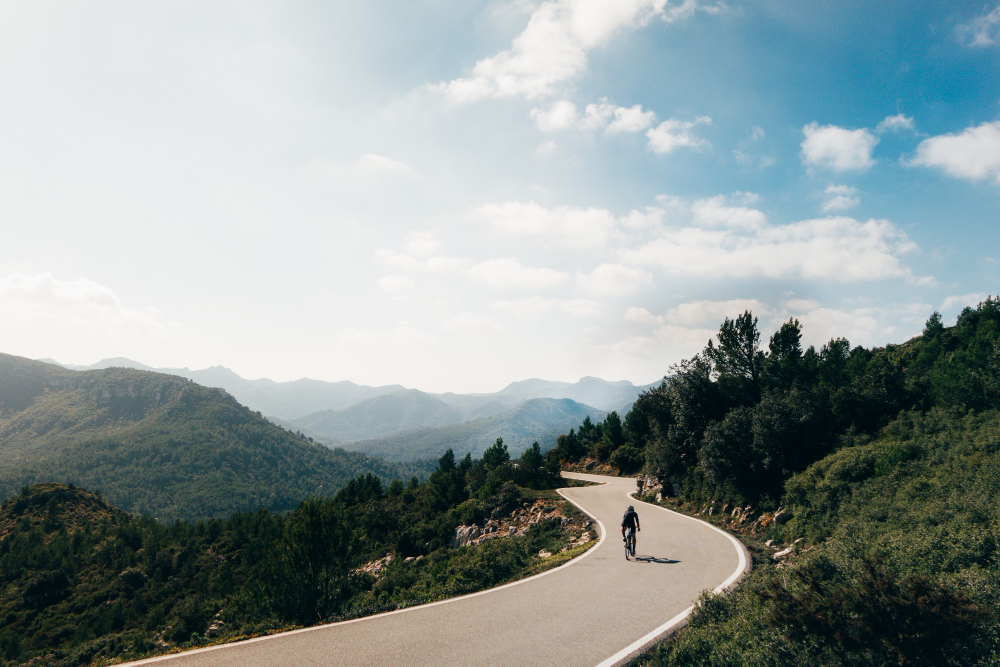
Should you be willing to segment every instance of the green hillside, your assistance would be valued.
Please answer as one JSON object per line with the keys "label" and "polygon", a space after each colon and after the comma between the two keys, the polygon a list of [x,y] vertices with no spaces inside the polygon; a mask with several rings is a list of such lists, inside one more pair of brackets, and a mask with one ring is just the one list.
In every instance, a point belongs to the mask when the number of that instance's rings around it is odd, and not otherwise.
{"label": "green hillside", "polygon": [[[0,663],[78,666],[132,659],[275,631],[369,614],[476,591],[559,565],[595,543],[579,539],[591,522],[549,488],[562,483],[554,470],[545,468],[540,450],[530,449],[515,467],[508,464],[508,452],[498,444],[483,461],[458,460],[448,451],[426,484],[394,482],[386,487],[372,474],[353,479],[333,497],[307,499],[290,512],[274,513],[263,510],[203,521],[165,523],[119,511],[99,496],[79,488],[53,483],[35,485],[4,501],[0,515]],[[483,524],[492,519],[499,528],[487,540],[462,546],[454,541],[458,525]],[[556,555],[544,559],[537,554],[544,548]]]}
{"label": "green hillside", "polygon": [[553,399],[544,398],[530,400],[500,414],[482,419],[435,428],[421,429],[397,434],[383,438],[344,444],[346,448],[391,461],[406,461],[439,457],[447,449],[479,456],[500,437],[513,453],[519,453],[529,448],[534,441],[540,442],[543,451],[554,445],[558,434],[590,415],[599,419],[604,417],[604,412],[568,399]]}
{"label": "green hillside", "polygon": [[163,519],[210,517],[263,507],[275,510],[289,510],[311,494],[332,494],[350,478],[370,471],[386,479],[399,474],[398,468],[362,455],[318,446],[280,428],[241,405],[222,390],[206,388],[179,377],[124,368],[80,372],[9,355],[0,355],[0,496],[9,496],[28,484],[51,481],[69,483],[100,490],[115,506]]}
{"label": "green hillside", "polygon": [[792,319],[772,335],[765,351],[751,313],[727,321],[702,353],[676,366],[668,382],[642,395],[621,425],[619,439],[608,439],[608,422],[562,436],[551,457],[571,462],[586,456],[642,467],[666,497],[665,503],[742,532],[755,556],[755,570],[732,596],[703,596],[687,630],[648,657],[651,664],[688,665],[716,664],[879,665],[997,664],[1000,653],[1000,517],[996,509],[1000,496],[1000,301],[988,299],[975,308],[966,308],[950,328],[934,313],[921,336],[899,345],[869,350],[835,338],[818,350],[800,347],[800,324]]}

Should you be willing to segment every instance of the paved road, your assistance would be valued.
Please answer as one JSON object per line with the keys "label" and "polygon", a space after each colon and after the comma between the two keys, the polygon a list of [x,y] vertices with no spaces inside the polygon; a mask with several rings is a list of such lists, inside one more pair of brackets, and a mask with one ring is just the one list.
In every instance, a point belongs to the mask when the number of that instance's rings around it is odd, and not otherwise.
{"label": "paved road", "polygon": [[[706,523],[626,498],[635,488],[635,480],[569,473],[570,477],[605,483],[600,486],[567,488],[559,492],[601,522],[602,542],[581,557],[549,573],[473,595],[391,613],[143,661],[178,663],[178,667],[229,665],[492,665],[615,664],[679,623],[701,591],[729,586],[749,566],[746,552],[737,541]],[[648,560],[625,561],[619,526],[626,504],[635,503],[643,530],[638,534],[637,555]]]}

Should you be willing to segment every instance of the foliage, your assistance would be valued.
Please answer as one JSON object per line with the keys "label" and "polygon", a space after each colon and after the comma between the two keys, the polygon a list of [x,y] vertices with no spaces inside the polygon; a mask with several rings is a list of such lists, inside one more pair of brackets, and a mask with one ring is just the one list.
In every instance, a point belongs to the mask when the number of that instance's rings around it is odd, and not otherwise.
{"label": "foliage", "polygon": [[936,408],[927,413],[907,412],[886,427],[878,439],[840,449],[789,479],[787,500],[794,518],[782,529],[787,536],[804,535],[817,545],[785,566],[761,561],[733,595],[704,597],[684,634],[658,648],[648,659],[654,664],[917,664],[994,664],[1000,651],[997,610],[1000,599],[1000,521],[995,510],[995,499],[1000,496],[1000,410],[966,415],[955,409]]}
{"label": "foliage", "polygon": [[[333,497],[311,497],[283,515],[263,509],[222,519],[167,524],[121,512],[98,495],[72,486],[50,483],[32,486],[5,501],[0,511],[0,647],[3,661],[24,662],[46,655],[45,664],[77,665],[147,655],[175,646],[194,647],[210,641],[352,617],[477,590],[522,576],[539,566],[534,555],[541,547],[556,551],[569,543],[568,531],[581,529],[554,521],[537,524],[522,537],[491,540],[477,546],[455,548],[451,543],[457,526],[509,514],[526,500],[541,496],[559,504],[551,488],[559,483],[558,475],[546,465],[537,443],[523,454],[516,466],[503,460],[506,450],[498,441],[492,466],[467,456],[458,461],[449,449],[427,483],[393,481],[387,491],[378,475],[369,473],[348,481]],[[361,568],[380,559],[386,567],[377,578]]]}
{"label": "foliage", "polygon": [[559,437],[550,457],[560,461],[576,461],[588,454],[602,461],[619,461],[621,470],[634,471],[637,450],[645,472],[658,478],[666,491],[694,501],[724,500],[775,510],[784,492],[787,479],[847,444],[872,439],[904,410],[927,410],[935,406],[977,411],[1000,406],[1000,304],[991,297],[975,308],[965,308],[953,327],[945,327],[937,313],[929,319],[923,336],[901,345],[880,349],[851,348],[846,338],[834,338],[820,348],[801,349],[801,324],[792,318],[770,337],[766,351],[762,349],[756,318],[749,311],[723,322],[715,339],[699,354],[674,366],[668,381],[641,394],[622,422],[614,412],[596,425],[585,420],[578,429]]}
{"label": "foliage", "polygon": [[[937,312],[929,318],[921,336],[902,344],[867,350],[836,337],[820,348],[801,349],[801,324],[793,318],[779,327],[763,350],[756,320],[749,311],[726,321],[702,352],[674,367],[667,382],[642,394],[623,421],[624,443],[609,453],[609,460],[623,462],[640,452],[645,473],[659,479],[665,494],[701,504],[732,502],[766,512],[784,505],[786,524],[769,527],[771,538],[790,541],[802,537],[809,546],[788,564],[760,563],[733,596],[703,596],[686,632],[657,650],[650,660],[658,664],[995,664],[1000,657],[1000,633],[996,611],[1000,595],[1000,526],[995,507],[1000,481],[1000,302],[991,298],[961,313],[952,327],[946,327]],[[571,462],[593,451],[594,435],[607,427],[599,422],[561,436],[551,458]]]}

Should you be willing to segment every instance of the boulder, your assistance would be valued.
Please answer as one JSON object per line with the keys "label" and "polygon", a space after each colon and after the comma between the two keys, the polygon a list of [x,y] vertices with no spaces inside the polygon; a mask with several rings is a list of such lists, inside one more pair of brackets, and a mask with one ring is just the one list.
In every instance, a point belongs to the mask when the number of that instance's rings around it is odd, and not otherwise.
{"label": "boulder", "polygon": [[452,538],[451,543],[451,547],[459,547],[468,545],[482,533],[479,527],[475,525],[471,525],[469,526],[457,526],[455,534]]}
{"label": "boulder", "polygon": [[793,551],[793,547],[789,547],[779,551],[773,554],[772,557],[775,561],[781,560],[789,556]]}

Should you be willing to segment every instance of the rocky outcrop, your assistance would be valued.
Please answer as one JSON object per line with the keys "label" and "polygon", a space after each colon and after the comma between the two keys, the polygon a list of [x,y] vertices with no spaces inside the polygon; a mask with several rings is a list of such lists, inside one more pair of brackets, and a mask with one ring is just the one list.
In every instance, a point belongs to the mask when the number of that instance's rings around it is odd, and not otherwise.
{"label": "rocky outcrop", "polygon": [[[564,525],[571,523],[572,519],[564,515],[559,507],[546,500],[539,499],[533,502],[526,502],[519,508],[507,515],[500,515],[495,511],[483,526],[473,525],[459,525],[451,539],[452,547],[476,545],[490,539],[524,535],[533,525],[548,519],[557,519]],[[582,528],[589,528],[592,523],[590,519],[584,519]],[[581,544],[590,540],[589,531],[583,534],[589,536]]]}
{"label": "rocky outcrop", "polygon": [[453,548],[463,546],[467,546],[483,533],[480,527],[475,525],[465,526],[457,526],[455,535],[451,538],[451,545]]}
{"label": "rocky outcrop", "polygon": [[382,573],[394,559],[394,557],[391,553],[380,559],[369,562],[353,571],[354,574],[358,574],[367,573],[378,579]]}

